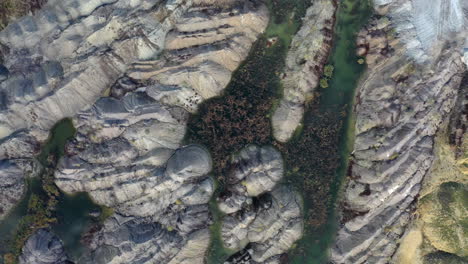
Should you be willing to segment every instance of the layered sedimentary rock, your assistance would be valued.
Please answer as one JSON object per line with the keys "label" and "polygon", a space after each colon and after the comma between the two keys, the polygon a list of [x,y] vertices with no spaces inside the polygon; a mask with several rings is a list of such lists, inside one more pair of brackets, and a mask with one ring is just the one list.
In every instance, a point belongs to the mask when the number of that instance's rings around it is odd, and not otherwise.
{"label": "layered sedimentary rock", "polygon": [[39,229],[36,233],[29,237],[22,250],[22,253],[19,259],[19,264],[65,264],[70,263],[64,249],[62,241],[50,231],[46,229]]}
{"label": "layered sedimentary rock", "polygon": [[313,95],[323,71],[323,67],[328,57],[332,45],[333,29],[335,17],[336,5],[335,0],[318,0],[313,2],[312,6],[308,9],[301,28],[292,41],[291,46],[286,59],[286,65],[282,82],[283,86],[283,97],[274,113],[272,117],[273,134],[276,139],[281,142],[286,142],[292,135],[302,120],[304,113],[304,105],[306,101],[312,99]]}
{"label": "layered sedimentary rock", "polygon": [[244,261],[250,260],[250,263],[276,263],[280,255],[287,252],[291,247],[302,235],[303,230],[302,207],[302,201],[298,194],[289,188],[284,186],[279,186],[269,193],[259,198],[258,202],[255,206],[245,207],[240,211],[236,213],[227,215],[223,220],[221,233],[224,245],[228,248],[238,250],[243,248],[247,245],[249,249],[247,251],[248,256],[244,256]]}
{"label": "layered sedimentary rock", "polygon": [[234,156],[231,162],[233,169],[228,176],[227,181],[230,186],[228,194],[219,199],[219,206],[221,211],[228,214],[239,211],[245,205],[252,204],[252,197],[256,197],[264,193],[272,190],[276,184],[283,176],[283,161],[280,153],[272,147],[259,147],[251,144]]}
{"label": "layered sedimentary rock", "polygon": [[277,182],[283,177],[283,165],[280,153],[271,147],[248,146],[232,159],[232,170],[228,176],[228,183],[227,194],[217,199],[220,210],[227,214],[222,221],[221,234],[224,247],[233,250],[243,250],[231,259],[228,263],[276,263],[280,255],[286,252],[302,235],[303,226],[302,211],[302,202],[298,194],[288,187],[282,186],[275,187]]}
{"label": "layered sedimentary rock", "polygon": [[[423,178],[428,174],[434,159],[434,136],[444,120],[448,117],[455,104],[461,81],[466,69],[462,59],[462,48],[465,42],[456,38],[444,42],[452,34],[466,30],[465,25],[461,28],[441,26],[439,36],[430,47],[420,47],[421,51],[431,58],[422,58],[425,63],[419,63],[413,56],[422,57],[410,43],[411,38],[408,34],[414,30],[420,31],[418,24],[419,15],[408,16],[402,21],[402,11],[421,12],[415,8],[420,1],[382,1],[375,3],[382,14],[388,14],[389,20],[385,22],[372,20],[363,36],[368,46],[375,59],[370,60],[370,68],[358,88],[356,111],[356,134],[350,179],[346,187],[344,198],[347,222],[343,223],[332,251],[332,262],[337,263],[388,263],[395,252],[400,238],[411,219],[414,205],[420,191]],[[447,3],[456,1],[424,2],[437,11],[440,5],[448,8]],[[398,41],[391,40],[387,34],[393,28],[397,28],[396,35],[390,36]],[[373,37],[380,39],[385,42],[378,46]],[[445,43],[444,49],[437,48],[438,43]],[[400,31],[404,26],[410,30],[404,32]],[[426,6],[423,10],[432,10]]]}
{"label": "layered sedimentary rock", "polygon": [[66,146],[67,157],[60,161],[55,175],[57,186],[69,193],[88,191],[95,202],[114,208],[116,213],[105,222],[102,228],[91,236],[91,252],[83,257],[82,261],[93,263],[201,263],[209,242],[210,215],[207,203],[213,192],[213,183],[208,174],[212,167],[210,155],[200,146],[182,146],[188,113],[196,111],[198,103],[220,94],[230,80],[231,74],[246,57],[253,43],[268,23],[268,11],[263,1],[212,1],[204,0],[184,1],[180,0],[162,1],[139,0],[59,1],[50,0],[36,15],[24,17],[0,32],[0,51],[4,64],[0,69],[0,158],[3,164],[12,164],[9,178],[18,180],[22,185],[22,174],[27,166],[23,164],[38,153],[38,144],[47,138],[47,132],[58,120],[71,116],[77,131],[76,138]]}
{"label": "layered sedimentary rock", "polygon": [[[392,19],[394,28],[399,35],[401,40],[405,43],[407,49],[406,53],[418,62],[430,61],[435,57],[430,53],[443,48],[444,41],[455,38],[460,38],[463,43],[466,34],[460,36],[460,33],[467,29],[465,23],[468,4],[462,0],[435,0],[430,2],[423,0],[377,0],[374,4],[378,13],[384,14]],[[463,46],[458,48],[458,52],[462,52]]]}
{"label": "layered sedimentary rock", "polygon": [[468,231],[467,220],[468,210],[466,201],[468,181],[466,166],[468,157],[467,136],[465,128],[468,123],[467,93],[468,81],[466,74],[460,89],[457,104],[452,112],[450,120],[446,120],[436,136],[434,149],[435,161],[429,173],[424,179],[416,207],[418,218],[414,219],[402,238],[401,245],[393,258],[399,264],[421,263],[425,264],[446,263],[466,263],[467,255],[467,238]]}

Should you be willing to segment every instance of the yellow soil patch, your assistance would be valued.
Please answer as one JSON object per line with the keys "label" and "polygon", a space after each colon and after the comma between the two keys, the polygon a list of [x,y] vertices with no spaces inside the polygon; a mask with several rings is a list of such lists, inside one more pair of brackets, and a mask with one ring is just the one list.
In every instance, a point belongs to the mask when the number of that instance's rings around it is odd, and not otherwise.
{"label": "yellow soil patch", "polygon": [[402,238],[402,242],[399,249],[397,263],[402,264],[418,264],[422,263],[421,256],[420,247],[423,241],[423,237],[422,233],[419,228],[414,228],[406,235]]}

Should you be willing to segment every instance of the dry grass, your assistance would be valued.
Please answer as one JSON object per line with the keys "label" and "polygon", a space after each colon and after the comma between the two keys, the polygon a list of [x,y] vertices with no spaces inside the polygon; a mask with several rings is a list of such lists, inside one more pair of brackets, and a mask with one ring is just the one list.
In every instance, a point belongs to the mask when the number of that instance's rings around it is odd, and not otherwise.
{"label": "dry grass", "polygon": [[419,227],[415,227],[414,229],[409,232],[405,236],[402,240],[398,253],[397,259],[398,259],[397,263],[402,264],[418,264],[422,263],[421,258],[422,257],[420,247],[423,241],[423,236],[421,231]]}

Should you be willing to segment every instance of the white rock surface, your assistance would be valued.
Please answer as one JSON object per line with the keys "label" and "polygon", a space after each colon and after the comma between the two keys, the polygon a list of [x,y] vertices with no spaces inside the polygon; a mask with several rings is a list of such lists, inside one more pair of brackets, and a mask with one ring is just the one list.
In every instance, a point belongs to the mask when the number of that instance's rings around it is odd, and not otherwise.
{"label": "white rock surface", "polygon": [[250,145],[243,149],[231,159],[231,163],[235,169],[228,176],[227,181],[229,184],[230,195],[222,197],[219,201],[219,206],[222,211],[226,213],[232,213],[240,210],[243,205],[251,203],[252,198],[273,190],[276,184],[283,176],[283,161],[280,153],[271,146],[259,147],[254,145]]}
{"label": "white rock surface", "polygon": [[301,28],[292,40],[291,47],[287,54],[286,65],[284,72],[283,87],[283,98],[272,116],[273,135],[277,141],[284,142],[289,140],[301,122],[304,114],[304,105],[306,101],[313,99],[313,93],[318,85],[322,72],[332,46],[334,19],[336,8],[336,3],[332,0],[318,0],[313,2],[312,6],[308,9]]}
{"label": "white rock surface", "polygon": [[396,30],[400,36],[401,41],[405,42],[408,55],[418,62],[434,61],[440,51],[444,49],[443,44],[446,41],[463,39],[467,37],[468,22],[467,24],[466,0],[435,0],[431,1],[421,0],[381,0],[374,3],[376,8],[382,10],[386,10],[383,13],[390,17]]}
{"label": "white rock surface", "polygon": [[0,220],[2,220],[7,214],[16,204],[20,199],[25,191],[25,185],[24,172],[16,165],[6,160],[1,160],[0,163]]}
{"label": "white rock surface", "polygon": [[[226,216],[223,220],[221,232],[224,246],[232,250],[241,250],[247,246],[249,249],[243,258],[245,262],[240,263],[274,263],[281,254],[286,253],[297,240],[301,238],[303,230],[302,201],[298,194],[289,188],[284,186],[279,186],[270,193],[259,198],[258,207],[245,207],[237,213]],[[237,262],[228,262],[231,263],[239,263]]]}

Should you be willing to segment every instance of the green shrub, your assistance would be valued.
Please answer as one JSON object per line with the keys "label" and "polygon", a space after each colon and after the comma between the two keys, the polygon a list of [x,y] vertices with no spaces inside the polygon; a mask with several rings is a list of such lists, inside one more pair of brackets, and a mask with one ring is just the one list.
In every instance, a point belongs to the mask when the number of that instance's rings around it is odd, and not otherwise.
{"label": "green shrub", "polygon": [[114,214],[114,210],[112,208],[104,206],[102,206],[101,209],[101,213],[99,217],[99,222],[102,223],[108,218]]}
{"label": "green shrub", "polygon": [[322,78],[320,81],[320,87],[323,88],[327,88],[329,87],[328,80],[326,78]]}
{"label": "green shrub", "polygon": [[333,75],[334,70],[334,66],[330,65],[326,65],[324,68],[324,75],[329,78],[331,78]]}

